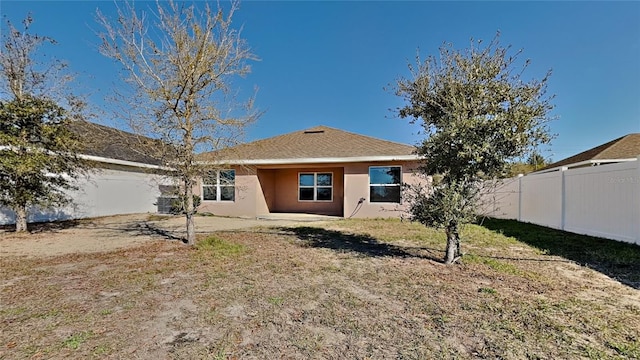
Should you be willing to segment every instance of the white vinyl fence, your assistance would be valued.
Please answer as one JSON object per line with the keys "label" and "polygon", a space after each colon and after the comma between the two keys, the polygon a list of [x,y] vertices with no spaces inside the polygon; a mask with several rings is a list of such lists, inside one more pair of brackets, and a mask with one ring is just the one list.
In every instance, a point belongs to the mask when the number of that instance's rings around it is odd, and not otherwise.
{"label": "white vinyl fence", "polygon": [[492,217],[518,220],[576,233],[589,235],[633,243],[640,245],[640,157],[633,161],[570,169],[565,167],[554,171],[499,180],[497,183],[489,182],[485,184],[486,191],[483,197],[484,213]]}

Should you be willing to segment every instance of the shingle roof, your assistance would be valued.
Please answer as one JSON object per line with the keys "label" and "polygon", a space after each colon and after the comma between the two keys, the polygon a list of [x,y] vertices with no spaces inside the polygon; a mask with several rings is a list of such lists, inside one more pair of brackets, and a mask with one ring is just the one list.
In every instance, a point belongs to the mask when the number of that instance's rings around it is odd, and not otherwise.
{"label": "shingle roof", "polygon": [[98,124],[85,121],[75,121],[70,124],[70,129],[77,134],[78,134],[85,147],[82,152],[82,154],[112,159],[122,160],[146,164],[157,165],[161,165],[161,160],[149,155],[153,153],[147,150],[158,145],[158,141],[113,128]]}
{"label": "shingle roof", "polygon": [[585,151],[575,155],[551,164],[544,168],[547,169],[553,168],[561,166],[565,166],[591,160],[608,160],[634,158],[640,155],[640,133],[632,133]]}
{"label": "shingle roof", "polygon": [[318,126],[312,128],[239,145],[225,150],[204,153],[199,156],[201,160],[229,161],[234,160],[261,160],[298,159],[345,158],[405,157],[414,153],[415,147],[409,145],[388,141],[344,131],[325,126]]}

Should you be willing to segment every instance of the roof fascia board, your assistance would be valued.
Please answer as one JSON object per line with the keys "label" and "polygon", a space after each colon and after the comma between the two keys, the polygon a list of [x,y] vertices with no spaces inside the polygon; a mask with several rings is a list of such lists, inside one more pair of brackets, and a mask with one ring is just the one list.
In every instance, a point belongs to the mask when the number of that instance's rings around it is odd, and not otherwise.
{"label": "roof fascia board", "polygon": [[303,164],[332,163],[374,162],[383,161],[406,161],[419,160],[422,158],[417,155],[398,155],[396,156],[374,156],[352,157],[338,157],[316,158],[301,158],[279,159],[264,159],[242,160],[238,159],[221,161],[203,161],[197,162],[203,164],[226,164],[249,165],[280,165]]}
{"label": "roof fascia board", "polygon": [[135,167],[151,169],[164,170],[173,170],[167,167],[156,165],[142,163],[123,160],[108,158],[97,156],[80,154],[79,157],[83,159],[93,161],[112,164],[128,166]]}
{"label": "roof fascia board", "polygon": [[562,170],[560,169],[564,168],[571,168],[588,165],[596,165],[610,163],[617,163],[622,162],[637,161],[639,158],[623,158],[621,159],[598,159],[586,160],[579,162],[560,166],[552,168],[531,173],[532,174],[538,174],[556,171]]}

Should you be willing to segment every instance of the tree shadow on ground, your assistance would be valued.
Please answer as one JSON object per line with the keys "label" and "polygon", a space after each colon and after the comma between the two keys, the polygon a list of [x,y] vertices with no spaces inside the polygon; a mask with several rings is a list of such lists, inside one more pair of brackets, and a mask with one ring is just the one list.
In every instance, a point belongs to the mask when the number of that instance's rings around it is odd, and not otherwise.
{"label": "tree shadow on ground", "polygon": [[122,233],[131,236],[146,236],[168,240],[177,240],[186,243],[185,237],[175,234],[181,232],[176,230],[170,230],[160,227],[153,223],[145,220],[140,221],[135,221],[110,224],[99,224],[101,225],[91,224],[91,229],[104,229]]}
{"label": "tree shadow on ground", "polygon": [[187,243],[186,239],[180,236],[174,235],[171,231],[160,228],[146,222],[142,222],[134,225],[134,226],[124,230],[134,232],[138,235],[159,236],[169,240],[175,240]]}
{"label": "tree shadow on ground", "polygon": [[640,289],[640,246],[628,243],[566,232],[532,224],[519,222],[514,220],[492,219],[485,219],[481,225],[488,229],[516,239],[541,250],[546,254],[559,256],[595,270],[619,281],[624,284],[636,289]]}
{"label": "tree shadow on ground", "polygon": [[[29,233],[56,232],[62,230],[76,227],[81,224],[81,220],[62,220],[60,221],[40,222],[36,222],[28,223],[27,229]],[[9,224],[5,225],[0,225],[0,231],[7,232],[15,232],[15,224]]]}
{"label": "tree shadow on ground", "polygon": [[376,257],[420,258],[442,263],[442,258],[435,256],[434,249],[419,247],[402,246],[386,243],[368,235],[354,234],[314,227],[281,227],[277,229],[286,233],[295,235],[302,243],[301,246],[320,248],[325,248],[341,252],[351,252],[363,256]]}

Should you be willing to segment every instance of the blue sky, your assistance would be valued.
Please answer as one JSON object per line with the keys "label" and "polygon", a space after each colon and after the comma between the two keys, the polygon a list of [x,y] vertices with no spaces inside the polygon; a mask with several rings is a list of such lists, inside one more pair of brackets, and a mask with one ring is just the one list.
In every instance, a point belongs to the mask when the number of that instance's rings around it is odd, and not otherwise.
{"label": "blue sky", "polygon": [[[260,61],[252,63],[253,72],[245,79],[239,79],[234,84],[247,93],[258,87],[257,106],[267,112],[248,131],[247,141],[273,136],[322,124],[362,134],[413,145],[421,138],[415,134],[417,128],[394,116],[393,110],[403,102],[385,88],[399,77],[408,75],[407,63],[413,61],[418,50],[423,57],[435,53],[444,40],[459,48],[467,47],[471,37],[488,41],[500,30],[502,44],[524,49],[524,58],[530,58],[533,63],[524,77],[541,78],[550,68],[553,72],[549,85],[549,92],[556,95],[553,114],[559,118],[550,125],[557,137],[543,155],[558,160],[631,132],[640,132],[640,2],[430,2],[368,2],[244,1],[234,20]],[[98,53],[94,15],[97,8],[106,13],[113,12],[113,1],[4,1],[0,3],[0,13],[16,24],[30,11],[35,21],[33,31],[56,39],[59,45],[44,49],[47,53],[68,61],[72,70],[80,74],[78,91],[91,94],[90,99],[98,108],[109,108],[104,99],[118,83],[118,66]],[[110,114],[106,111],[99,122],[109,124]]]}

